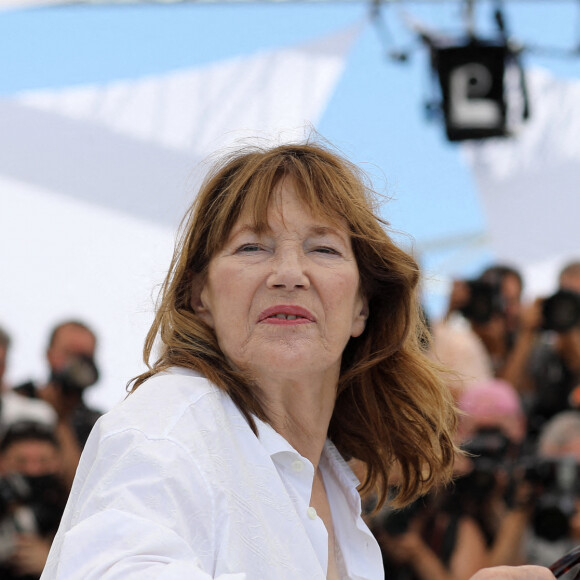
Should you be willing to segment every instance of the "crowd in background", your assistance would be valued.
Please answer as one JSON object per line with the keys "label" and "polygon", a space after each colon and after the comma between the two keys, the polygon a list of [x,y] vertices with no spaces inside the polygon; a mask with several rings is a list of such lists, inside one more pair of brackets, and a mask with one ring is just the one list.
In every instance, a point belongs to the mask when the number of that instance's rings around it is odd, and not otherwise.
{"label": "crowd in background", "polygon": [[383,550],[386,574],[389,579],[465,580],[482,566],[533,564],[549,565],[580,542],[580,261],[566,265],[560,273],[557,292],[527,304],[522,301],[523,279],[516,269],[502,265],[489,266],[477,279],[455,281],[450,295],[448,310],[442,320],[431,322],[432,338],[429,353],[447,368],[447,378],[461,412],[456,444],[466,453],[457,457],[455,484],[432,493],[402,511],[384,510],[368,518]]}
{"label": "crowd in background", "polygon": [[87,406],[84,400],[85,389],[96,383],[99,374],[95,363],[96,337],[93,331],[81,321],[67,320],[57,325],[50,334],[46,351],[48,375],[41,385],[31,381],[18,385],[6,386],[4,379],[11,337],[0,327],[0,579],[5,580],[33,580],[39,578],[46,561],[49,549],[64,509],[83,447],[94,424],[101,413]]}
{"label": "crowd in background", "polygon": [[[431,493],[403,510],[393,510],[388,506],[375,514],[372,496],[364,498],[368,522],[383,550],[386,579],[463,580],[484,566],[530,563],[548,565],[580,541],[580,261],[567,265],[560,273],[557,293],[526,304],[522,301],[523,279],[516,269],[498,264],[488,268],[476,279],[455,281],[449,297],[449,307],[442,320],[430,321],[432,341],[425,343],[430,355],[441,363],[461,413],[457,444],[466,453],[457,455],[455,484]],[[0,578],[7,580],[32,580],[39,577],[68,496],[81,451],[100,412],[88,407],[83,399],[84,391],[99,379],[95,362],[96,336],[82,321],[71,320],[61,323],[50,333],[46,352],[49,374],[43,384],[5,385],[3,379],[11,338],[0,327]]]}

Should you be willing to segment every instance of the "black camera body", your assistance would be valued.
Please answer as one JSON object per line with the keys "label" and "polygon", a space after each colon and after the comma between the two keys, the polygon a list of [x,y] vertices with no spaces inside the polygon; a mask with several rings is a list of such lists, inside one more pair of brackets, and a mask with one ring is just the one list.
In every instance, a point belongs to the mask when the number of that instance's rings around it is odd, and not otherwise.
{"label": "black camera body", "polygon": [[8,474],[0,478],[0,518],[4,517],[9,512],[11,505],[18,503],[24,503],[30,500],[32,496],[32,490],[27,480],[23,475],[17,474]]}
{"label": "black camera body", "polygon": [[78,355],[71,358],[63,368],[57,371],[51,371],[50,382],[54,383],[59,385],[63,392],[68,393],[80,392],[97,382],[100,374],[92,357],[85,355]]}
{"label": "black camera body", "polygon": [[543,328],[546,330],[552,330],[556,332],[565,332],[580,324],[580,294],[570,290],[561,289],[551,296],[543,301],[542,307],[543,321]]}
{"label": "black camera body", "polygon": [[550,542],[556,541],[568,536],[570,529],[570,520],[576,511],[576,501],[580,496],[580,466],[574,457],[570,457],[554,459],[536,458],[525,466],[524,479],[532,484],[535,499],[532,517],[532,526],[536,535]]}
{"label": "black camera body", "polygon": [[13,553],[16,535],[20,533],[36,533],[42,536],[46,536],[56,532],[68,497],[68,491],[60,479],[56,475],[30,476],[13,473],[0,477],[0,564],[4,564],[9,560]]}
{"label": "black camera body", "polygon": [[388,508],[382,519],[380,524],[383,530],[388,534],[392,536],[399,536],[405,533],[409,530],[410,523],[425,509],[425,498],[421,497],[401,509]]}
{"label": "black camera body", "polygon": [[462,447],[471,459],[473,467],[469,473],[458,478],[454,482],[453,496],[456,508],[461,510],[466,507],[466,502],[479,502],[485,499],[496,489],[498,469],[505,465],[505,461],[512,444],[508,437],[497,427],[480,428]]}
{"label": "black camera body", "polygon": [[492,283],[480,280],[468,280],[466,283],[469,289],[469,298],[467,303],[459,310],[463,316],[473,322],[480,324],[484,324],[490,321],[495,314],[502,314],[505,310],[505,305],[501,290],[501,285],[497,283]]}

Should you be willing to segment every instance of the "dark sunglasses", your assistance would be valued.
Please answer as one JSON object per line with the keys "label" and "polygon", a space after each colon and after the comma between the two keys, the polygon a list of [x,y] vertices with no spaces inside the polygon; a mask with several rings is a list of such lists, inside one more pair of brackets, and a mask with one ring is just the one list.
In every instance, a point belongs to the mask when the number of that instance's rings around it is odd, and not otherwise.
{"label": "dark sunglasses", "polygon": [[[553,563],[549,568],[556,578],[559,578],[571,570],[580,563],[580,546],[578,546]],[[574,576],[573,580],[580,580],[580,567]]]}

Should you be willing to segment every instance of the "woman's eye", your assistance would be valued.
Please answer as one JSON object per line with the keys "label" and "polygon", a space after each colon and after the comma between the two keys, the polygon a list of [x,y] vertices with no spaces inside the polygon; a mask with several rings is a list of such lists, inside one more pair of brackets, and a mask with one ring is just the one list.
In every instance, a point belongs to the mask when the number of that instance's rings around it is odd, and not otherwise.
{"label": "woman's eye", "polygon": [[245,244],[241,246],[237,249],[238,254],[239,253],[248,253],[260,251],[261,247],[257,244]]}
{"label": "woman's eye", "polygon": [[331,247],[319,247],[314,250],[318,253],[333,255],[338,255],[341,253],[335,249]]}

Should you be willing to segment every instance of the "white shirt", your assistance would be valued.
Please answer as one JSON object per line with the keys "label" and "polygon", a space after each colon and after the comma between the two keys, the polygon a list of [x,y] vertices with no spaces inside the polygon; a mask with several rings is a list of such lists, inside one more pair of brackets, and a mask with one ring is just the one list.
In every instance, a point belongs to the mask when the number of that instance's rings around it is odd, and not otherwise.
{"label": "white shirt", "polygon": [[[309,505],[314,475],[313,465],[268,425],[257,420],[259,439],[229,397],[198,374],[182,368],[151,377],[123,402],[98,421],[84,449],[69,501],[41,580],[149,580],[325,580],[328,557],[328,538],[325,525]],[[334,523],[336,541],[349,579],[381,580],[384,576],[379,547],[361,518],[361,504],[354,475],[330,441],[326,442],[320,464]]]}

